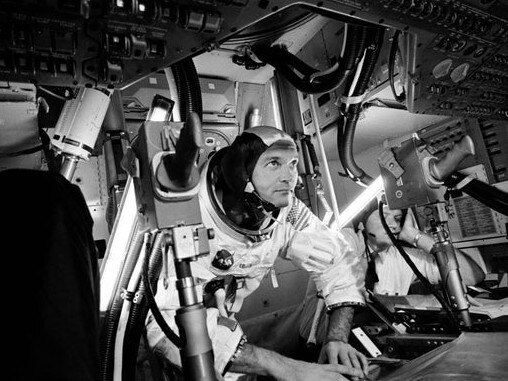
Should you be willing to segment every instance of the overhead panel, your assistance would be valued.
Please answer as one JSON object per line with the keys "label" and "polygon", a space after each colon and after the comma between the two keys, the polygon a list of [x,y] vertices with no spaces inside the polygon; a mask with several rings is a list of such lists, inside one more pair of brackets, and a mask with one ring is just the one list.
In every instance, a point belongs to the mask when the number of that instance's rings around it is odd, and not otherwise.
{"label": "overhead panel", "polygon": [[[434,33],[408,34],[405,41],[406,77],[406,87],[408,91],[408,110],[415,113],[460,116],[471,118],[500,119],[508,120],[508,31],[506,2],[503,8],[501,2],[483,1],[474,2],[482,8],[472,8],[468,2],[423,2],[406,7],[400,7],[397,12],[405,12],[409,17],[405,16],[409,21],[423,21],[434,25]],[[426,4],[427,8],[422,8],[421,4]]]}
{"label": "overhead panel", "polygon": [[507,80],[508,4],[504,1],[451,1],[355,0],[303,1],[296,3],[291,0],[228,0],[196,1],[180,0],[112,0],[108,1],[50,0],[3,0],[0,9],[0,81],[33,82],[40,85],[69,86],[99,84],[122,88],[150,74],[188,57],[212,50],[244,30],[290,7],[297,7],[348,22],[363,21],[402,30],[412,37],[407,47],[408,104],[410,112],[447,114],[490,119],[508,119]]}

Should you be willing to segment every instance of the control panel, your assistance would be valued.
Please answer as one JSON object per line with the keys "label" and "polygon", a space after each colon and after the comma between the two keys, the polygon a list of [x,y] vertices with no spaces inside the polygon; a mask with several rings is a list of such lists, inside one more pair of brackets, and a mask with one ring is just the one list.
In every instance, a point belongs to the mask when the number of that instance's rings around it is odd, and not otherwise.
{"label": "control panel", "polygon": [[503,182],[508,180],[508,122],[504,122],[496,120],[490,121],[482,120],[478,120],[480,130],[483,142],[494,179],[495,183]]}
{"label": "control panel", "polygon": [[[484,1],[474,2],[476,6],[483,5],[484,9],[471,9],[471,3],[423,1],[421,2],[399,2],[412,4],[405,7],[401,5],[400,10],[407,12],[411,18],[435,24],[435,33],[407,34],[405,42],[407,105],[409,111],[415,113],[461,116],[468,118],[478,118],[508,120],[508,25],[506,21],[508,10],[499,8],[502,2]],[[485,12],[490,4],[490,13]],[[396,2],[386,1],[391,4]]]}
{"label": "control panel", "polygon": [[105,85],[121,89],[150,74],[184,59],[214,49],[261,21],[290,7],[296,7],[346,22],[366,22],[401,30],[405,36],[404,62],[407,92],[407,106],[410,112],[439,114],[488,119],[508,119],[508,3],[504,1],[478,1],[424,0],[420,1],[382,0],[375,2],[364,0],[333,0],[296,2],[288,0],[69,0],[2,0],[0,10],[0,81],[32,82],[37,85],[70,86],[85,85]]}
{"label": "control panel", "polygon": [[502,182],[508,179],[508,149],[508,121],[493,120],[489,121],[479,119],[451,118],[442,122],[424,128],[418,131],[418,136],[432,147],[434,156],[440,158],[444,157],[463,136],[468,135],[473,139],[475,147],[475,155],[469,157],[463,160],[457,169],[459,170],[481,164],[485,165],[486,181],[492,184]]}
{"label": "control panel", "polygon": [[[0,35],[0,71],[5,79],[6,74],[15,75],[19,80],[34,79],[41,83],[81,84],[88,81],[122,85],[187,57],[212,49],[249,26],[290,6],[303,7],[315,12],[356,22],[360,20],[416,32],[429,31],[436,46],[461,45],[462,41],[454,44],[443,41],[451,35],[485,45],[484,57],[492,57],[506,41],[507,33],[508,4],[500,1],[482,2],[385,0],[377,2],[363,0],[349,1],[312,1],[264,0],[111,0],[107,1],[89,0],[2,0]],[[471,50],[471,44],[466,43],[465,49]],[[492,66],[500,62],[492,59]]]}

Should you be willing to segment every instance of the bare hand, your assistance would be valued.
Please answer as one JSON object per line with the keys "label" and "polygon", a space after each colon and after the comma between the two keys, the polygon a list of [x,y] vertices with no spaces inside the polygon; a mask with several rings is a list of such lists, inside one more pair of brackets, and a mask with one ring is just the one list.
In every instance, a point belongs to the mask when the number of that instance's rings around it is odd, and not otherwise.
{"label": "bare hand", "polygon": [[275,352],[246,343],[239,355],[233,362],[230,369],[233,372],[249,374],[268,375],[279,381],[326,381],[349,380],[344,376],[357,377],[363,377],[363,371],[343,365],[335,364],[319,364],[306,362],[286,357]]}
{"label": "bare hand", "polygon": [[276,377],[276,380],[285,381],[347,381],[350,379],[343,376],[359,377],[363,377],[363,372],[359,370],[346,366],[337,364],[321,364],[309,363],[298,361],[294,361],[288,368],[284,370],[284,375]]}
{"label": "bare hand", "polygon": [[414,215],[411,209],[408,210],[406,217],[398,238],[403,241],[408,242],[406,243],[412,244],[415,236],[418,231],[418,226]]}
{"label": "bare hand", "polygon": [[340,341],[331,341],[325,344],[324,344],[321,350],[318,363],[323,363],[327,362],[331,364],[338,364],[339,360],[345,366],[358,370],[362,374],[358,377],[363,377],[368,371],[368,362],[366,356],[354,348],[350,344]]}

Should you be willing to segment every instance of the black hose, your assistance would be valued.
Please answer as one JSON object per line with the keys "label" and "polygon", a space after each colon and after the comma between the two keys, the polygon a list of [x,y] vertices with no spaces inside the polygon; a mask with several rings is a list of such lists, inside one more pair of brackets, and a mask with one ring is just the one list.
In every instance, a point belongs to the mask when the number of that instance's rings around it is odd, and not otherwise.
{"label": "black hose", "polygon": [[[347,54],[343,59],[345,67],[349,70],[355,69],[358,65],[367,47],[368,39],[370,35],[369,32],[371,28],[364,27],[360,27],[355,25],[347,26],[351,30],[347,33],[352,35],[353,42],[351,47],[347,46],[345,47],[351,49],[352,54]],[[348,93],[351,88],[352,88],[354,80],[354,75],[350,75],[346,80],[344,93]]]}
{"label": "black hose", "polygon": [[[357,25],[352,25],[351,28],[354,28],[353,32],[355,39],[358,43],[352,46],[355,50],[356,60],[352,60],[353,54],[345,56],[345,60],[348,60],[345,65],[354,65],[350,68],[352,69],[358,65],[365,51],[369,35],[368,30],[371,28],[364,27],[360,27]],[[343,117],[339,117],[337,121],[337,126],[338,130],[337,137],[337,147],[341,147],[339,143],[343,136],[345,129],[346,122],[345,118],[347,105],[348,104],[344,103],[341,106],[341,113]],[[354,85],[354,75],[350,75],[346,80],[344,94],[349,94],[349,93]]]}
{"label": "black hose", "polygon": [[[336,88],[342,85],[346,81],[352,80],[353,76],[351,75],[361,59],[367,42],[367,28],[358,25],[348,24],[348,29],[344,51],[345,55],[341,57],[340,66],[341,71],[338,74],[339,78],[339,82]],[[319,77],[321,80],[328,81],[334,80],[328,74],[325,76]]]}
{"label": "black hose", "polygon": [[[271,65],[277,70],[294,86],[299,90],[305,93],[311,94],[327,92],[332,90],[338,83],[338,81],[332,82],[323,82],[319,80],[315,82],[310,82],[309,76],[317,72],[317,71],[309,66],[286,50],[279,46],[270,47],[257,45],[252,47],[253,53],[262,61]],[[298,76],[297,72],[303,74]],[[336,69],[333,73],[337,73]]]}
{"label": "black hose", "polygon": [[271,47],[263,45],[254,45],[252,48],[252,52],[257,55],[258,53],[263,57],[276,63],[279,65],[294,69],[301,73],[304,76],[309,76],[313,74],[318,72],[318,70],[312,67],[307,64],[297,56],[289,52],[284,46],[280,45],[276,45]]}
{"label": "black hose", "polygon": [[[463,192],[476,199],[490,208],[504,215],[508,215],[508,195],[507,193],[488,184],[482,182],[476,179],[473,179],[461,188]],[[467,176],[459,172],[454,172],[444,181],[444,185],[451,188],[455,187],[459,183]]]}
{"label": "black hose", "polygon": [[362,185],[367,185],[373,182],[373,178],[364,171],[356,162],[353,155],[353,146],[355,130],[359,116],[358,114],[353,114],[345,119],[344,133],[339,142],[340,146],[339,156],[344,168],[350,177],[352,176],[354,181],[362,183]]}
{"label": "black hose", "polygon": [[173,65],[172,68],[177,88],[180,107],[181,120],[186,121],[192,112],[196,112],[202,121],[202,116],[203,112],[202,107],[202,98],[198,75],[194,64],[191,58],[186,58]]}
{"label": "black hose", "polygon": [[[354,103],[349,106],[347,111],[343,117],[339,119],[337,127],[338,128],[337,137],[337,145],[339,149],[339,157],[344,168],[350,177],[356,182],[366,186],[373,182],[373,178],[364,172],[357,164],[354,158],[353,152],[354,136],[356,127],[361,110],[361,103]],[[384,28],[376,28],[369,31],[369,42],[371,46],[366,49],[364,62],[356,85],[352,92],[348,88],[345,93],[350,93],[354,96],[360,96],[366,91],[380,53],[384,36]],[[350,86],[354,85],[351,81]]]}
{"label": "black hose", "polygon": [[[139,345],[143,331],[145,327],[145,321],[148,311],[147,301],[145,297],[146,292],[145,283],[140,281],[130,312],[126,329],[123,347],[122,376],[122,381],[135,381],[136,377],[136,368]],[[162,261],[162,234],[156,236],[150,255],[148,275],[153,288],[155,289],[161,269]],[[140,297],[140,302],[135,299]]]}
{"label": "black hose", "polygon": [[188,92],[190,93],[191,105],[188,115],[188,117],[192,111],[198,114],[200,121],[202,120],[203,116],[202,98],[202,94],[200,86],[199,77],[194,63],[192,59],[188,58],[186,61],[185,70],[188,87]]}
{"label": "black hose", "polygon": [[116,335],[119,319],[123,304],[122,292],[126,289],[138,258],[144,238],[144,231],[139,230],[139,225],[136,224],[136,232],[127,252],[126,259],[117,284],[115,290],[114,298],[110,308],[108,310],[101,331],[100,339],[101,351],[101,361],[100,380],[105,381],[110,381],[113,375],[114,359],[114,350]]}
{"label": "black hose", "polygon": [[192,106],[192,102],[190,93],[188,90],[188,85],[185,70],[182,61],[181,61],[173,65],[173,71],[175,76],[175,80],[178,92],[179,108],[181,121],[186,121],[189,114],[189,110]]}
{"label": "black hose", "polygon": [[184,86],[185,80],[184,75],[182,71],[181,64],[178,62],[171,66],[171,68],[174,78],[176,86],[177,92],[177,96],[179,108],[180,117],[183,122],[186,119],[184,114],[186,109],[184,105],[182,104],[184,100],[183,96],[184,90],[185,84]]}
{"label": "black hose", "polygon": [[383,201],[379,201],[378,207],[379,217],[384,228],[390,239],[403,258],[423,285],[433,294],[440,303],[455,328],[460,332],[460,323],[457,317],[454,313],[451,307],[446,300],[432,285],[428,280],[418,269],[414,263],[404,249],[400,243],[395,237],[388,226],[384,217],[383,206],[384,205]]}
{"label": "black hose", "polygon": [[[252,52],[262,61],[268,63],[276,69],[294,86],[301,91],[310,94],[329,92],[341,86],[350,75],[359,59],[359,54],[363,49],[365,43],[365,39],[363,33],[364,27],[352,25],[349,26],[351,30],[346,37],[345,55],[334,70],[317,76],[318,71],[307,64],[281,46],[275,46],[271,47],[264,45],[258,45],[252,46]],[[296,72],[297,70],[301,75],[300,77]]]}
{"label": "black hose", "polygon": [[373,29],[369,30],[371,46],[367,48],[365,55],[365,59],[358,82],[358,83],[353,91],[353,96],[363,95],[368,88],[369,83],[380,53],[383,44],[384,34],[384,28],[377,27]]}
{"label": "black hose", "polygon": [[[181,341],[179,336],[175,334],[173,330],[169,326],[166,322],[159,309],[156,302],[154,297],[155,293],[151,283],[151,280],[149,274],[148,266],[150,258],[150,255],[146,255],[144,260],[143,267],[143,281],[145,286],[148,307],[149,307],[156,321],[168,339],[176,345],[179,349],[182,346]],[[150,252],[148,249],[146,253]]]}
{"label": "black hose", "polygon": [[[393,38],[389,57],[388,74],[390,86],[395,100],[400,103],[404,103],[406,99],[406,95],[404,89],[402,90],[401,94],[397,94],[394,83],[394,72],[396,56],[398,49],[398,41],[401,31],[397,30],[394,35]],[[399,75],[400,78],[400,72]]]}

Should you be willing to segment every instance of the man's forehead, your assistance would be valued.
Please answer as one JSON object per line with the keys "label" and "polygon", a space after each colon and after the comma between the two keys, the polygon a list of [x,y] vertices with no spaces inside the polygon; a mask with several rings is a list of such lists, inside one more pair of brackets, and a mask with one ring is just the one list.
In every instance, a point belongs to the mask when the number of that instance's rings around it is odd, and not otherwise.
{"label": "man's forehead", "polygon": [[[390,208],[386,205],[384,205],[383,208],[383,214],[386,216],[392,215],[393,216],[400,216],[402,215],[402,211],[399,209],[388,209]],[[378,210],[373,210],[369,215],[368,219],[371,219],[373,215],[374,216],[379,216],[379,214]]]}
{"label": "man's forehead", "polygon": [[399,209],[389,209],[388,207],[384,207],[386,208],[383,208],[383,213],[387,215],[398,216],[398,215],[402,215],[402,211]]}
{"label": "man's forehead", "polygon": [[277,146],[272,146],[267,149],[261,156],[263,158],[278,158],[276,157],[285,158],[298,158],[298,154],[297,150],[293,147],[287,146],[283,147]]}
{"label": "man's forehead", "polygon": [[293,139],[287,134],[283,131],[277,129],[273,127],[263,126],[257,126],[244,132],[251,133],[256,135],[269,147],[273,145],[287,145],[295,147],[295,143]]}

